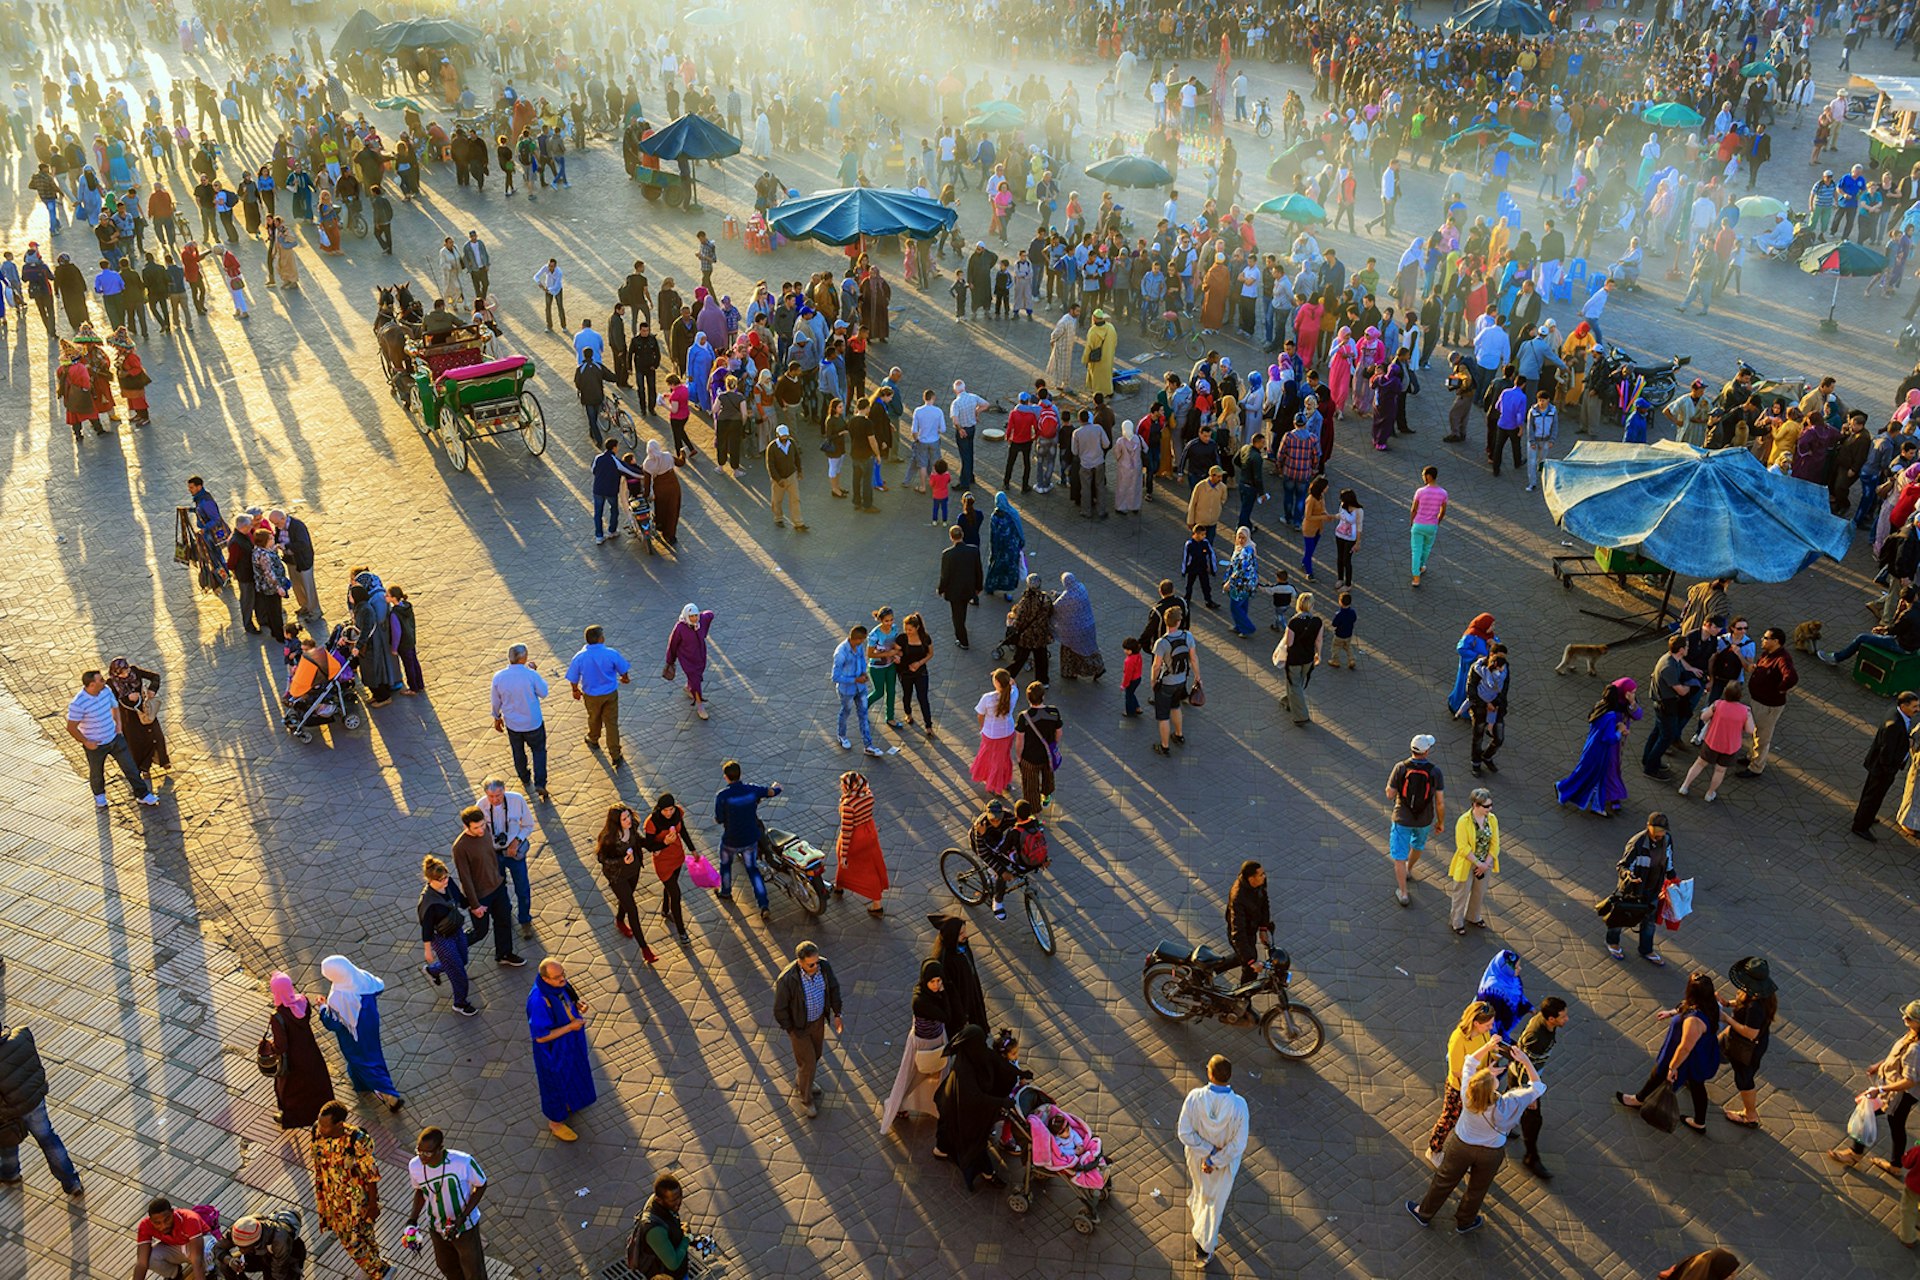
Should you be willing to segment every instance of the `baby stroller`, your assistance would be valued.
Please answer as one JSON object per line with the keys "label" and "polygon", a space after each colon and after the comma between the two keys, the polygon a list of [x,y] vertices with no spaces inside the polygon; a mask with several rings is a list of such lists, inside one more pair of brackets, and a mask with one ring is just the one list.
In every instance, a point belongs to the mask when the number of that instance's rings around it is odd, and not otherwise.
{"label": "baby stroller", "polygon": [[[1078,1234],[1091,1235],[1100,1221],[1101,1206],[1110,1198],[1112,1186],[1109,1163],[1100,1143],[1083,1121],[1057,1106],[1049,1095],[1031,1084],[1018,1087],[995,1126],[990,1153],[997,1174],[1008,1187],[1007,1206],[1018,1215],[1029,1211],[1034,1196],[1046,1180],[1059,1179],[1072,1188],[1080,1203],[1071,1223]],[[1056,1136],[1051,1127],[1057,1116],[1064,1121],[1065,1134]]]}
{"label": "baby stroller", "polygon": [[317,667],[309,656],[303,654],[284,697],[283,724],[287,731],[304,743],[313,741],[312,727],[337,724],[349,730],[361,727],[355,671],[358,635],[351,626],[336,626],[325,645],[317,647],[327,664],[324,669]]}

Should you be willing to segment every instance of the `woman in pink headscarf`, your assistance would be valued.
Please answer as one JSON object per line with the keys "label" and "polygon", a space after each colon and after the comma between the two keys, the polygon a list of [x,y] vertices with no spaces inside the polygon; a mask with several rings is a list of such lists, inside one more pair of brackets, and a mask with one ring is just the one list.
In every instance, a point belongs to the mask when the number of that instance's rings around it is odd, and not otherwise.
{"label": "woman in pink headscarf", "polygon": [[1353,390],[1357,356],[1357,345],[1352,341],[1350,328],[1342,325],[1335,337],[1328,357],[1328,384],[1333,399],[1332,414],[1337,416],[1345,412]]}
{"label": "woman in pink headscarf", "polygon": [[1579,758],[1570,774],[1555,783],[1556,796],[1562,806],[1570,804],[1603,816],[1613,816],[1629,797],[1620,766],[1624,744],[1631,722],[1644,714],[1636,702],[1637,682],[1625,677],[1612,681],[1590,713],[1588,732]]}
{"label": "woman in pink headscarf", "polygon": [[272,1067],[274,1090],[279,1109],[278,1122],[282,1130],[309,1130],[316,1121],[321,1107],[334,1099],[330,1071],[317,1043],[313,1028],[311,1002],[295,990],[291,977],[284,972],[272,975],[270,986],[274,1009],[260,1047],[259,1064],[263,1072]]}
{"label": "woman in pink headscarf", "polygon": [[1326,306],[1315,298],[1309,297],[1297,306],[1292,320],[1298,355],[1307,367],[1317,368],[1320,363],[1317,356],[1318,345]]}
{"label": "woman in pink headscarf", "polygon": [[1898,407],[1893,415],[1893,420],[1903,424],[1909,423],[1916,411],[1920,409],[1920,388],[1908,390],[1905,403]]}
{"label": "woman in pink headscarf", "polygon": [[1371,379],[1387,363],[1387,353],[1379,329],[1369,325],[1363,338],[1357,342],[1357,375],[1354,393],[1354,410],[1357,416],[1370,419],[1375,408],[1375,394]]}

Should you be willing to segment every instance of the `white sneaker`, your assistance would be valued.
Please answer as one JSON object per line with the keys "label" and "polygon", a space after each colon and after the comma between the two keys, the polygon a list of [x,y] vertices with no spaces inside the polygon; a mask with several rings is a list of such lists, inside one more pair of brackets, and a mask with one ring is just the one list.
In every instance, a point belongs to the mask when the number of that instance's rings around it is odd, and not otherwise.
{"label": "white sneaker", "polygon": [[851,750],[852,744],[850,740],[844,737],[838,738],[838,744],[842,750]]}
{"label": "white sneaker", "polygon": [[151,792],[140,798],[139,803],[145,806],[155,806],[161,803],[157,794]]}
{"label": "white sneaker", "polygon": [[865,754],[871,757],[884,757],[887,753],[876,747],[867,745],[864,749]]}
{"label": "white sneaker", "polygon": [[107,796],[103,794],[94,796],[94,803],[97,808],[104,809],[108,807],[109,802]]}
{"label": "white sneaker", "polygon": [[595,541],[597,545],[603,545],[606,540],[605,535],[597,535]]}
{"label": "white sneaker", "polygon": [[1682,796],[1686,796],[1690,794],[1687,784],[1683,783],[1677,788],[1677,793]]}

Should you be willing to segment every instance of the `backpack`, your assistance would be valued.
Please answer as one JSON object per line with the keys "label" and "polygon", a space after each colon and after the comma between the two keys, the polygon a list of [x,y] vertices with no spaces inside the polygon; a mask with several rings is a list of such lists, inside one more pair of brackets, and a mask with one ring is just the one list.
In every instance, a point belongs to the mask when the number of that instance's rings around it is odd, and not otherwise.
{"label": "backpack", "polygon": [[1432,807],[1435,793],[1432,766],[1424,761],[1409,761],[1403,773],[1399,797],[1408,812],[1416,816],[1427,813]]}
{"label": "backpack", "polygon": [[1168,631],[1163,638],[1168,639],[1169,649],[1164,675],[1168,679],[1174,677],[1185,677],[1189,669],[1190,640],[1187,631]]}
{"label": "backpack", "polygon": [[1049,846],[1044,830],[1037,821],[1028,829],[1022,832],[1018,855],[1021,861],[1030,869],[1041,869],[1047,866],[1049,859]]}
{"label": "backpack", "polygon": [[1060,425],[1060,418],[1057,408],[1049,401],[1040,401],[1038,408],[1039,422],[1037,432],[1038,438],[1051,440],[1058,437]]}
{"label": "backpack", "polygon": [[646,1265],[652,1261],[651,1251],[644,1240],[650,1221],[649,1216],[643,1213],[635,1216],[625,1246],[625,1264],[631,1270],[637,1273]]}

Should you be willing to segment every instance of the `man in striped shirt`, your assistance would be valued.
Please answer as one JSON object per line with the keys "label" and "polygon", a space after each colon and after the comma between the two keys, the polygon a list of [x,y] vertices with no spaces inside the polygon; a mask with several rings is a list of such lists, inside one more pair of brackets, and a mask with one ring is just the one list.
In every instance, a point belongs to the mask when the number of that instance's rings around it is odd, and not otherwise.
{"label": "man in striped shirt", "polygon": [[485,1173],[470,1154],[446,1148],[444,1132],[436,1126],[421,1130],[416,1143],[416,1157],[409,1162],[409,1174],[414,1190],[408,1226],[417,1227],[424,1208],[436,1264],[445,1280],[486,1280],[486,1263],[480,1229],[480,1202],[488,1185]]}
{"label": "man in striped shirt", "polygon": [[67,731],[84,749],[88,764],[90,784],[96,807],[107,808],[105,763],[109,755],[117,762],[141,804],[151,806],[159,803],[146,778],[142,776],[121,728],[121,709],[117,698],[107,687],[105,676],[98,669],[85,671],[82,676],[83,689],[70,701],[66,723]]}

